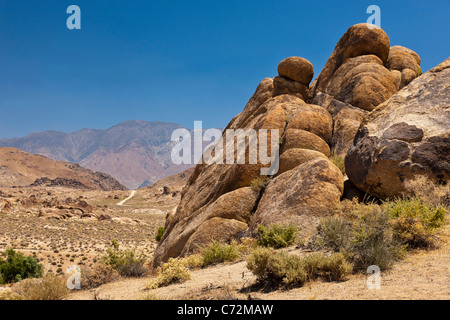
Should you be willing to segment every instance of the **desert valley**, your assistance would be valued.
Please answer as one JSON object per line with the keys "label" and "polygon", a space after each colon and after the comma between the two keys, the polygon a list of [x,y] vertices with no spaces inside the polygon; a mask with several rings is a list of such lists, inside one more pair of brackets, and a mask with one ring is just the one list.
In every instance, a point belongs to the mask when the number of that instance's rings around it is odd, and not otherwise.
{"label": "desert valley", "polygon": [[[0,254],[0,299],[139,300],[250,300],[450,299],[450,228],[448,217],[450,202],[450,57],[427,72],[422,72],[420,55],[404,46],[392,45],[386,31],[366,24],[356,24],[341,37],[316,79],[313,64],[302,57],[289,57],[279,63],[277,76],[263,79],[243,110],[231,120],[223,133],[224,139],[209,147],[235,151],[235,144],[225,139],[228,130],[278,130],[279,171],[268,176],[260,174],[268,163],[173,165],[171,132],[183,126],[162,122],[126,121],[106,130],[85,129],[71,133],[47,131],[20,138],[0,139]],[[247,143],[243,158],[248,159],[251,151]],[[79,288],[66,288],[67,283],[80,284]],[[375,280],[370,287],[373,269]]]}

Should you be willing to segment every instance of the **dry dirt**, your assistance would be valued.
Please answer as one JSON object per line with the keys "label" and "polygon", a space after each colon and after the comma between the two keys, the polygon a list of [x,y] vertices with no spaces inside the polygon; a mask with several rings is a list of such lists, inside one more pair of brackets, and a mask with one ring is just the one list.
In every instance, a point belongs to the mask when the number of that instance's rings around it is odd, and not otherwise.
{"label": "dry dirt", "polygon": [[347,280],[340,282],[311,282],[303,287],[289,290],[278,290],[267,292],[252,289],[257,279],[247,270],[245,261],[192,271],[192,279],[184,283],[148,291],[145,287],[153,277],[149,277],[137,279],[126,279],[105,285],[95,290],[76,292],[72,293],[69,298],[74,300],[105,299],[117,300],[140,299],[185,300],[223,299],[227,300],[234,299],[291,300],[432,300],[450,300],[450,245],[449,241],[450,227],[446,226],[441,235],[440,248],[427,251],[418,251],[411,253],[403,260],[396,264],[392,270],[381,274],[381,290],[370,290],[367,286],[368,275],[359,274],[350,276]]}

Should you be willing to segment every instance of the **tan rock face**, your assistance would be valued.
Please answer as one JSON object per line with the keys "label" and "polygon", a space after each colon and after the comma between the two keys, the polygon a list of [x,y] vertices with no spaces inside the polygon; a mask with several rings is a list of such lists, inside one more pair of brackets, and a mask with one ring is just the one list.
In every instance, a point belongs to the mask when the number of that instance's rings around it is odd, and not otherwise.
{"label": "tan rock face", "polygon": [[372,195],[382,198],[401,196],[405,190],[404,181],[412,178],[416,175],[427,175],[430,179],[448,184],[450,176],[450,58],[441,64],[415,80],[396,94],[389,100],[382,104],[365,118],[364,122],[348,152],[346,159],[346,171],[351,181],[360,189]]}
{"label": "tan rock face", "polygon": [[327,110],[320,106],[307,104],[308,105],[303,105],[298,108],[297,112],[290,121],[286,129],[298,129],[302,130],[307,131],[314,134],[323,139],[327,143],[331,142],[332,136],[333,124],[333,120],[330,114]]}
{"label": "tan rock face", "polygon": [[306,236],[313,232],[321,218],[329,214],[334,207],[339,203],[344,187],[343,177],[341,171],[327,159],[316,158],[316,159],[306,162],[280,175],[271,181],[264,193],[259,204],[250,226],[251,231],[256,231],[258,225],[269,225],[282,222],[287,224],[291,223],[300,227],[302,234]]}
{"label": "tan rock face", "polygon": [[334,155],[345,156],[361,123],[363,116],[388,99],[399,90],[418,76],[420,68],[420,58],[414,51],[398,46],[390,48],[390,41],[384,30],[377,28],[370,28],[365,24],[359,24],[350,28],[339,41],[312,89],[314,92],[309,96],[312,103],[325,107],[332,114],[334,122],[331,149]]}
{"label": "tan rock face", "polygon": [[293,148],[284,152],[280,157],[280,166],[279,170],[278,175],[293,169],[300,165],[315,159],[321,158],[322,159],[329,159],[322,153],[317,151],[306,149]]}
{"label": "tan rock face", "polygon": [[248,224],[232,219],[226,219],[214,217],[202,223],[190,238],[184,247],[182,254],[183,255],[189,254],[202,249],[207,244],[214,240],[222,243],[226,243],[236,238],[236,235],[245,232],[248,228]]}
{"label": "tan rock face", "polygon": [[282,154],[288,150],[294,148],[307,149],[317,151],[322,153],[326,155],[327,157],[330,156],[330,149],[327,143],[322,139],[318,136],[314,134],[304,130],[296,129],[289,129],[286,131],[285,140],[282,150]]}

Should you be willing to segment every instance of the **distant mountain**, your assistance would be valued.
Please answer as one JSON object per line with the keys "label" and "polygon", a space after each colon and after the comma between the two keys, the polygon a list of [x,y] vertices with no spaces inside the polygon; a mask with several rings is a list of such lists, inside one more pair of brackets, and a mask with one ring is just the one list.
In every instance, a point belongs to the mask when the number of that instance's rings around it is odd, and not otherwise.
{"label": "distant mountain", "polygon": [[111,175],[127,188],[134,189],[145,185],[149,185],[161,179],[183,171],[193,166],[190,165],[174,165],[171,160],[171,151],[175,143],[170,140],[173,131],[183,127],[177,124],[160,122],[134,121],[126,121],[106,130],[100,130],[84,129],[70,133],[51,131],[30,134],[24,138],[0,139],[0,146],[17,148],[32,153],[42,155],[55,160],[77,163],[83,167]]}
{"label": "distant mountain", "polygon": [[48,158],[40,155],[31,154],[15,148],[5,147],[0,147],[0,187],[23,187],[30,186],[37,187],[41,186],[54,187],[66,187],[78,189],[105,190],[105,191],[116,190],[126,190],[126,188],[115,179],[105,173],[95,172],[72,163],[54,160]]}

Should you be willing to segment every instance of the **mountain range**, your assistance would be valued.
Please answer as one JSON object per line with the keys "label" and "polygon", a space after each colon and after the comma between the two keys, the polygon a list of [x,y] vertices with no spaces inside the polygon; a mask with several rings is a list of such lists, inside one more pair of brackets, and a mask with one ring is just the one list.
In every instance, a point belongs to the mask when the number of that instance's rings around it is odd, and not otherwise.
{"label": "mountain range", "polygon": [[120,123],[106,130],[92,129],[84,129],[74,132],[45,131],[31,134],[22,138],[0,139],[0,146],[17,148],[30,153],[41,155],[55,160],[76,163],[85,168],[98,172],[109,174],[129,189],[144,187],[164,178],[181,172],[193,166],[191,165],[176,165],[171,162],[171,151],[175,143],[171,141],[172,132],[183,127],[179,124],[160,122],[151,122],[140,120],[133,120]]}

